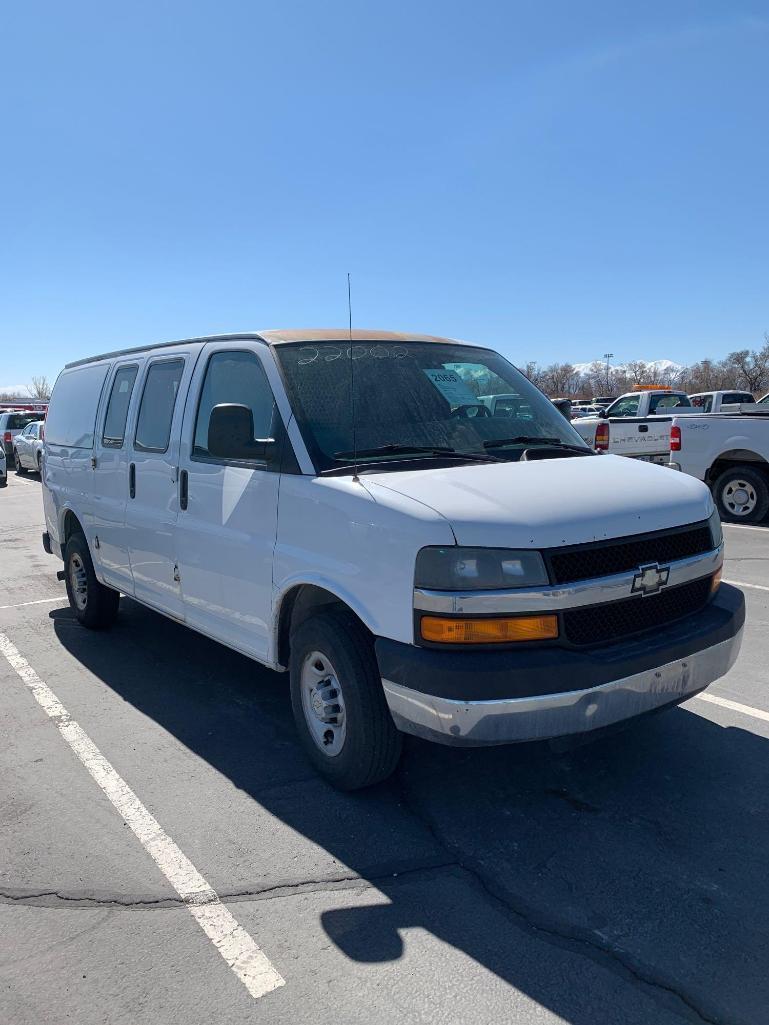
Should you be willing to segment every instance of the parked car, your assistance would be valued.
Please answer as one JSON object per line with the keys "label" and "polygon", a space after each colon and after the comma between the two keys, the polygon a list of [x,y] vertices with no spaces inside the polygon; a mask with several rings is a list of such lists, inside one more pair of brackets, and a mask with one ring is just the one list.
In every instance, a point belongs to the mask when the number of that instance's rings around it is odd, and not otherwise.
{"label": "parked car", "polygon": [[7,483],[7,461],[4,446],[0,444],[0,488],[6,487]]}
{"label": "parked car", "polygon": [[[486,348],[434,337],[343,331],[270,331],[189,340],[99,356],[67,366],[56,382],[46,423],[43,546],[62,561],[73,616],[86,628],[107,628],[118,613],[120,592],[276,670],[288,672],[297,732],[311,762],[336,786],[350,790],[383,779],[396,768],[403,731],[451,745],[497,744],[588,733],[688,699],[725,673],[738,657],[745,605],[741,590],[720,583],[723,548],[719,517],[707,486],[692,477],[594,453],[542,393],[500,355]],[[492,412],[466,382],[497,381],[500,393],[520,397],[518,408]]]}
{"label": "parked car", "polygon": [[758,400],[757,404],[762,406],[769,405],[769,393],[768,393]]}
{"label": "parked car", "polygon": [[31,421],[13,440],[13,447],[15,467],[17,474],[24,474],[30,470],[42,473],[43,448],[44,440],[44,421]]}
{"label": "parked car", "polygon": [[39,412],[8,411],[0,413],[0,435],[6,456],[9,460],[13,460],[13,440],[30,422],[43,420],[43,414]]}
{"label": "parked car", "polygon": [[610,405],[603,416],[573,420],[572,424],[582,438],[596,450],[664,465],[669,461],[671,419],[664,414],[691,408],[690,400],[685,393],[668,389],[650,390],[633,391],[621,396]]}
{"label": "parked car", "polygon": [[716,413],[721,412],[723,406],[745,404],[752,404],[754,400],[752,393],[743,391],[734,391],[719,390],[690,394],[689,398],[693,408],[704,413]]}
{"label": "parked car", "polygon": [[676,417],[672,420],[670,465],[706,482],[711,489],[722,517],[736,522],[751,523],[761,522],[769,512],[769,408],[756,405],[747,408],[747,412]]}
{"label": "parked car", "polygon": [[599,406],[587,404],[583,404],[572,408],[573,419],[582,418],[591,418],[602,417],[605,413],[605,409]]}

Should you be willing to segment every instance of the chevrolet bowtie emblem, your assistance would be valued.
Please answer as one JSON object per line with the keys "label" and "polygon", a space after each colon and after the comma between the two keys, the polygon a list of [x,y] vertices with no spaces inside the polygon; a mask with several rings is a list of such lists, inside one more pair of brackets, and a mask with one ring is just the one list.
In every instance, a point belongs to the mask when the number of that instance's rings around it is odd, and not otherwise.
{"label": "chevrolet bowtie emblem", "polygon": [[634,575],[631,592],[640,593],[644,596],[655,594],[668,583],[670,571],[669,567],[660,567],[657,563],[644,565],[639,567],[639,571]]}

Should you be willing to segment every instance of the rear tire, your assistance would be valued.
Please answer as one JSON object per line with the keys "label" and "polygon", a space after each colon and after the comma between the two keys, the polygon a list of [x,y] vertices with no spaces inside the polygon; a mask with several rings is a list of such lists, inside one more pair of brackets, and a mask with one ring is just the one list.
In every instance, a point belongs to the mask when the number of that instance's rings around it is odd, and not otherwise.
{"label": "rear tire", "polygon": [[291,636],[290,677],[292,708],[301,743],[307,755],[319,773],[340,790],[350,791],[369,786],[386,779],[396,769],[402,749],[402,735],[397,731],[386,703],[371,637],[359,621],[348,609],[334,608],[318,614],[302,623]]}
{"label": "rear tire", "polygon": [[769,483],[763,474],[746,465],[734,465],[718,476],[712,487],[717,506],[722,519],[739,523],[756,523],[762,521],[769,510]]}
{"label": "rear tire", "polygon": [[18,452],[14,448],[15,471],[17,475],[27,475],[27,470],[22,464]]}
{"label": "rear tire", "polygon": [[70,605],[80,623],[86,628],[97,630],[106,629],[112,626],[117,616],[120,596],[118,592],[100,583],[96,577],[87,542],[82,533],[74,533],[67,541],[64,554],[66,587]]}

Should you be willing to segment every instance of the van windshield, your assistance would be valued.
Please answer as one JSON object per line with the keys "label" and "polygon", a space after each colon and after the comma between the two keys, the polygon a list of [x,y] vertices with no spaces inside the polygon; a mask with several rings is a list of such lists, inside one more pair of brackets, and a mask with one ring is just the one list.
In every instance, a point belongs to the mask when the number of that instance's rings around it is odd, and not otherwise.
{"label": "van windshield", "polygon": [[351,465],[355,447],[359,466],[433,458],[518,460],[524,449],[538,446],[571,447],[587,452],[591,450],[552,403],[503,357],[493,351],[467,346],[419,341],[391,343],[355,341],[350,363],[350,343],[336,342],[285,344],[275,348],[298,424],[318,471],[331,471]]}

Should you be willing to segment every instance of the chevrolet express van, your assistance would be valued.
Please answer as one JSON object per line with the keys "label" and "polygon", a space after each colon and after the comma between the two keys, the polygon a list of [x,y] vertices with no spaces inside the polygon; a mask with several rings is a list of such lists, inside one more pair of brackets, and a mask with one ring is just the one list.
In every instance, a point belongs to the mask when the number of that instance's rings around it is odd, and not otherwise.
{"label": "chevrolet express van", "polygon": [[[499,744],[584,734],[680,702],[726,673],[739,653],[745,613],[742,592],[720,583],[723,546],[719,515],[703,482],[655,466],[594,452],[547,399],[511,363],[487,348],[435,337],[367,331],[306,330],[222,335],[114,352],[68,365],[56,381],[47,420],[44,464],[45,549],[63,560],[69,602],[82,625],[99,630],[114,622],[121,593],[278,671],[288,671],[294,716],[304,748],[319,771],[340,788],[355,789],[385,778],[397,765],[403,732],[454,745]],[[487,396],[519,396],[496,415]]]}

